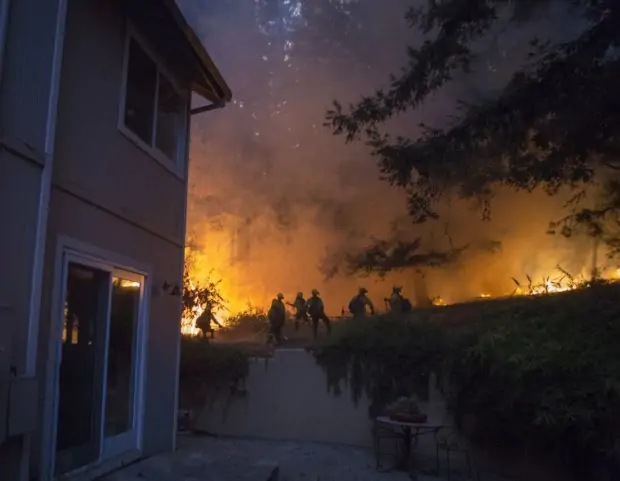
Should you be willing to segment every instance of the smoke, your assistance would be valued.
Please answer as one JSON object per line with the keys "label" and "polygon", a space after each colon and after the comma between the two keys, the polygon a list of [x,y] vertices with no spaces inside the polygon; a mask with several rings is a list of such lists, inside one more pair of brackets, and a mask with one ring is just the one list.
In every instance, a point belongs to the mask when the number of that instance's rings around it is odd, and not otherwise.
{"label": "smoke", "polygon": [[[442,221],[420,227],[412,226],[407,215],[404,193],[379,180],[378,168],[363,145],[347,145],[323,126],[324,113],[334,99],[349,103],[385,84],[388,72],[396,72],[406,60],[405,45],[421,41],[419,35],[407,28],[403,15],[411,0],[304,0],[202,0],[177,1],[204,42],[233,90],[235,101],[225,109],[193,118],[190,157],[190,186],[188,210],[188,241],[195,253],[194,276],[220,278],[224,296],[229,300],[232,313],[250,303],[263,306],[279,291],[290,299],[298,292],[319,288],[330,314],[337,314],[361,285],[365,285],[376,302],[386,296],[393,282],[402,285],[413,299],[415,279],[411,272],[389,274],[383,279],[346,277],[338,268],[345,255],[369,244],[374,239],[423,236],[423,245],[439,249],[454,243],[471,245],[457,264],[425,272],[428,291],[449,301],[463,300],[484,293],[501,296],[515,288],[511,277],[548,275],[558,264],[576,274],[589,267],[591,247],[587,239],[571,242],[545,234],[550,220],[560,217],[566,196],[550,199],[541,193],[527,194],[500,192],[494,202],[492,222],[483,222],[473,204],[455,200],[442,207]],[[390,128],[411,136],[420,120],[435,126],[444,124],[454,112],[455,99],[473,99],[495,92],[509,79],[509,68],[527,60],[524,48],[500,28],[496,33],[489,53],[476,79],[458,79],[417,113],[394,121]],[[566,33],[568,22],[558,22],[555,10],[553,20]],[[528,27],[548,31],[548,24]]]}

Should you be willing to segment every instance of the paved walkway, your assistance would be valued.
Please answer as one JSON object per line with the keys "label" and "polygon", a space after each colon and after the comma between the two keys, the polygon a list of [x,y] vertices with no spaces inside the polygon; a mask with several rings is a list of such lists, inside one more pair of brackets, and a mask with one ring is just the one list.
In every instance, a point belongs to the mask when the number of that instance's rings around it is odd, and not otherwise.
{"label": "paved walkway", "polygon": [[[179,449],[177,453],[160,455],[129,467],[105,477],[102,481],[268,481],[275,467],[279,467],[279,481],[409,481],[413,478],[402,472],[377,473],[374,458],[368,450],[345,446],[298,442],[286,442],[190,436],[182,436],[179,440]],[[443,481],[444,478],[430,477],[419,475],[416,481]]]}
{"label": "paved walkway", "polygon": [[232,458],[242,453],[250,458],[261,457],[267,459],[277,460],[280,474],[279,481],[403,481],[411,479],[403,473],[377,473],[374,468],[374,460],[371,453],[365,450],[346,446],[311,443],[231,439],[211,439],[206,442],[212,448],[225,453]]}

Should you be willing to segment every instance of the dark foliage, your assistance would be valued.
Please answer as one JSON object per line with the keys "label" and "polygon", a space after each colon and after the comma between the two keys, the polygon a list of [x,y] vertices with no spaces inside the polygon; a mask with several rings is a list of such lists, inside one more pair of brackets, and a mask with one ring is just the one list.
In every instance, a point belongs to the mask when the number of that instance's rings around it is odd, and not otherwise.
{"label": "dark foliage", "polygon": [[181,408],[189,409],[192,413],[192,422],[196,419],[212,397],[220,393],[227,393],[232,396],[239,391],[249,372],[249,363],[248,356],[241,350],[234,347],[212,343],[197,337],[181,337],[181,355],[179,376],[179,390],[180,396],[179,403]]}
{"label": "dark foliage", "polygon": [[385,315],[361,320],[339,322],[332,337],[318,348],[315,355],[319,363],[325,367],[328,377],[328,388],[337,394],[341,392],[343,382],[350,384],[353,401],[357,402],[363,394],[369,396],[378,407],[401,397],[418,393],[422,399],[428,395],[428,377],[432,371],[438,369],[443,351],[444,336],[439,327],[414,318],[408,321],[398,316]]}
{"label": "dark foliage", "polygon": [[[384,318],[369,319],[359,324],[342,324],[336,336],[316,351],[318,362],[326,368],[329,384],[333,387],[344,381],[351,383],[355,400],[365,392],[377,404],[384,404],[398,396],[411,394],[416,377],[434,370],[440,373],[439,380],[450,380],[443,388],[449,398],[457,423],[467,429],[464,433],[479,443],[515,451],[537,452],[564,465],[589,470],[610,461],[617,462],[620,458],[620,364],[617,358],[617,347],[620,342],[620,308],[617,301],[620,285],[597,285],[568,293],[496,300],[418,310],[409,320]],[[580,473],[581,479],[588,479],[587,475]]]}
{"label": "dark foliage", "polygon": [[[425,6],[410,9],[406,16],[411,26],[424,32],[428,38],[420,47],[408,47],[408,63],[399,74],[391,77],[389,86],[344,109],[337,101],[327,116],[328,126],[349,141],[362,140],[371,147],[386,180],[408,191],[410,212],[415,223],[437,218],[436,203],[445,196],[454,194],[482,200],[486,215],[495,187],[503,186],[529,191],[540,186],[553,195],[562,186],[577,186],[593,182],[595,175],[607,176],[619,167],[620,91],[617,86],[620,70],[620,28],[620,3],[614,0],[562,0],[584,26],[571,40],[553,44],[531,37],[529,63],[517,70],[499,95],[474,104],[462,104],[458,119],[443,129],[420,124],[420,134],[411,138],[395,137],[380,130],[386,121],[407,111],[417,109],[431,96],[459,76],[467,75],[479,65],[474,46],[487,39],[502,20],[508,17],[516,28],[540,11],[540,5],[550,2],[525,0],[448,0],[440,2],[428,0]],[[570,222],[605,227],[600,218],[609,216],[613,201],[600,209],[581,213],[576,210]],[[609,187],[617,195],[618,185],[610,182]]]}
{"label": "dark foliage", "polygon": [[441,266],[454,262],[467,247],[453,247],[448,250],[424,250],[420,248],[421,239],[419,238],[412,242],[394,241],[376,241],[373,245],[358,253],[347,255],[345,260],[351,274],[360,273],[366,275],[376,274],[382,276],[392,271],[414,268],[418,269]]}
{"label": "dark foliage", "polygon": [[226,325],[220,334],[223,339],[261,338],[267,335],[268,325],[268,321],[266,311],[248,306],[245,310],[227,318]]}
{"label": "dark foliage", "polygon": [[183,336],[181,342],[180,376],[182,380],[199,379],[209,385],[215,390],[227,387],[242,380],[247,376],[249,367],[248,360],[241,350],[225,345],[220,345],[216,343],[210,343],[200,338]]}
{"label": "dark foliage", "polygon": [[479,335],[463,343],[453,356],[456,361],[452,373],[455,386],[454,409],[460,419],[471,413],[475,414],[477,428],[471,434],[480,442],[543,451],[566,463],[595,464],[605,458],[619,460],[620,370],[616,352],[620,336],[620,310],[617,303],[618,285],[595,287],[567,295],[537,298],[503,313],[490,328],[482,330]]}

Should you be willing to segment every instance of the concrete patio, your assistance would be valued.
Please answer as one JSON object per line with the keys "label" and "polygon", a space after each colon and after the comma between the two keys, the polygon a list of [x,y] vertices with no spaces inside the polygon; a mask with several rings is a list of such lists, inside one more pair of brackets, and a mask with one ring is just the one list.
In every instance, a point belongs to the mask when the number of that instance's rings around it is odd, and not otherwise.
{"label": "concrete patio", "polygon": [[[369,449],[345,446],[303,442],[256,440],[187,435],[179,437],[179,450],[175,453],[163,454],[131,465],[105,477],[100,481],[405,481],[413,479],[420,481],[443,481],[443,478],[420,475],[413,477],[405,473],[395,471],[380,473],[375,470],[375,461]],[[462,478],[452,476],[454,481]]]}

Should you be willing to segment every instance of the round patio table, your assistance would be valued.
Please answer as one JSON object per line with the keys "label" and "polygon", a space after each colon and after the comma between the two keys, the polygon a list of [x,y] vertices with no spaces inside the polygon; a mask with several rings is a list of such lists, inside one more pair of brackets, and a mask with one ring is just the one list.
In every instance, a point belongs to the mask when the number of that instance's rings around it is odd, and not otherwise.
{"label": "round patio table", "polygon": [[380,416],[376,418],[376,423],[386,426],[390,426],[400,430],[403,437],[403,447],[399,464],[400,470],[407,470],[407,465],[411,457],[412,448],[417,444],[418,436],[432,433],[436,436],[443,426],[442,424],[432,423],[427,422],[421,423],[413,423],[394,420],[387,416]]}

